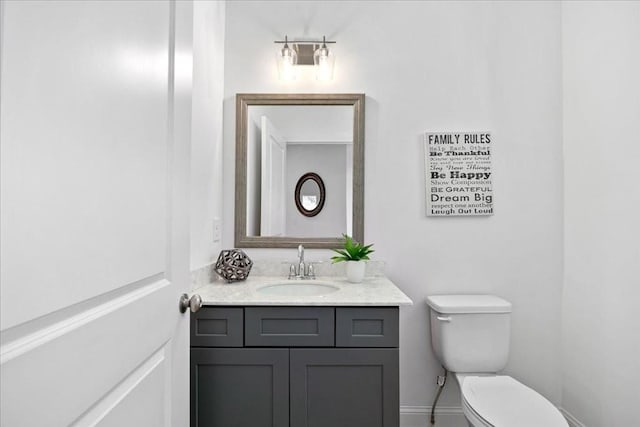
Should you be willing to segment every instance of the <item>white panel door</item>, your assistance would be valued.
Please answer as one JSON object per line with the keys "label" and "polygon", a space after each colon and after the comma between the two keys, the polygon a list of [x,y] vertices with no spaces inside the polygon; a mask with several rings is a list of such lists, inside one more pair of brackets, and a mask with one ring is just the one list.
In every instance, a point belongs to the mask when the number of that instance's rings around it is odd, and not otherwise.
{"label": "white panel door", "polygon": [[286,164],[287,144],[281,133],[266,116],[261,116],[261,151],[262,155],[261,170],[261,236],[286,236]]}
{"label": "white panel door", "polygon": [[0,419],[1,426],[187,426],[189,422],[188,357],[188,316],[178,312],[178,298],[189,286],[188,187],[191,114],[191,59],[193,8],[191,1],[54,1],[3,1],[0,7],[0,116],[1,184]]}

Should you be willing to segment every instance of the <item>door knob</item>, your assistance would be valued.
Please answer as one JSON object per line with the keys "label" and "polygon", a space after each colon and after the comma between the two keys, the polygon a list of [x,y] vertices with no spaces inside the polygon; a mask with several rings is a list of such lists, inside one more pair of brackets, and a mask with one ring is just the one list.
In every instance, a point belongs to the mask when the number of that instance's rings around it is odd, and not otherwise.
{"label": "door knob", "polygon": [[185,313],[189,307],[193,313],[197,312],[202,306],[202,301],[201,297],[197,294],[192,295],[190,299],[187,293],[181,295],[179,302],[179,308],[181,313]]}

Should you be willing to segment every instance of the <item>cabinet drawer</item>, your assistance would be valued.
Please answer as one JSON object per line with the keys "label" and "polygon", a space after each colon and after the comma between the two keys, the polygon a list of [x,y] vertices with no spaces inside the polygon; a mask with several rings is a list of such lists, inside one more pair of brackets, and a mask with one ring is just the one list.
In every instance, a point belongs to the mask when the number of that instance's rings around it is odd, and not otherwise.
{"label": "cabinet drawer", "polygon": [[237,308],[203,307],[200,311],[191,315],[191,346],[198,347],[243,347],[243,308]]}
{"label": "cabinet drawer", "polygon": [[330,307],[246,307],[245,312],[245,346],[250,347],[330,347],[335,346],[334,335],[334,308]]}
{"label": "cabinet drawer", "polygon": [[386,347],[393,348],[398,347],[399,340],[398,336],[399,332],[398,308],[394,307],[382,308],[378,307],[374,308],[362,307],[349,307],[347,308],[336,308],[336,347]]}

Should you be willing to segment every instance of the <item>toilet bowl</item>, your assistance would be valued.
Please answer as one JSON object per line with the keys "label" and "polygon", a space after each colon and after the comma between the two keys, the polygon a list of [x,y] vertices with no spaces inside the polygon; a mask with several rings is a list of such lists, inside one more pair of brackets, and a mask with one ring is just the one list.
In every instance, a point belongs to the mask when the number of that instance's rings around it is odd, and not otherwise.
{"label": "toilet bowl", "polygon": [[567,427],[568,424],[558,409],[550,402],[537,392],[509,376],[503,375],[490,375],[454,374],[460,387],[463,412],[471,427]]}
{"label": "toilet bowl", "polygon": [[568,427],[568,424],[558,409],[550,402],[537,392],[509,376],[496,374],[506,366],[509,351],[511,303],[494,295],[437,295],[427,297],[427,303],[430,308],[431,340],[434,353],[444,368],[453,373],[460,387],[463,412],[471,427]]}

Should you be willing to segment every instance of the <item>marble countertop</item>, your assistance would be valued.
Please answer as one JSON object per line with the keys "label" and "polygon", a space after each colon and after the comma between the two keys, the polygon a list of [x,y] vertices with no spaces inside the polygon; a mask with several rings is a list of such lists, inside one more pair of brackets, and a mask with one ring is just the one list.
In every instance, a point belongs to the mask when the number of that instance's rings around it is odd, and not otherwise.
{"label": "marble countertop", "polygon": [[[247,280],[233,283],[214,282],[197,286],[191,291],[200,295],[204,305],[214,306],[218,305],[231,306],[235,305],[252,306],[344,306],[394,306],[413,305],[412,300],[403,293],[394,283],[384,276],[365,277],[362,283],[356,284],[348,282],[345,277],[331,276],[321,276],[314,280],[289,280],[285,277],[279,276],[250,276]],[[277,284],[298,285],[303,286],[307,284],[326,284],[339,289],[323,295],[311,296],[273,295],[261,292],[260,288]]]}

